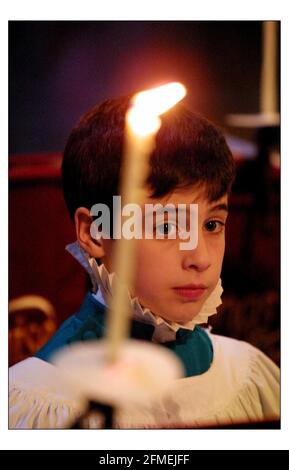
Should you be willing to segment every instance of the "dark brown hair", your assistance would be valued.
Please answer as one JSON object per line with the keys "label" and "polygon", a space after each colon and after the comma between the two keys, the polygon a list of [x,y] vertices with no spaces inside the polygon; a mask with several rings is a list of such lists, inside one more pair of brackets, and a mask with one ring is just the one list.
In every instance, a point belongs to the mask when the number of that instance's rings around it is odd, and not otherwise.
{"label": "dark brown hair", "polygon": [[[222,134],[218,128],[206,119],[179,104],[162,117],[162,125],[156,137],[156,147],[150,158],[151,171],[147,183],[151,191],[151,197],[162,197],[177,188],[181,188],[192,185],[204,184],[206,189],[206,196],[211,201],[217,200],[224,194],[229,192],[234,178],[234,162],[230,151]],[[95,107],[81,118],[78,124],[72,131],[69,137],[65,148],[62,169],[64,196],[72,219],[77,208],[82,206],[90,209],[95,203],[103,203],[112,206],[112,196],[118,194],[119,174],[123,150],[125,119],[125,115],[130,103],[130,97],[106,101]]]}

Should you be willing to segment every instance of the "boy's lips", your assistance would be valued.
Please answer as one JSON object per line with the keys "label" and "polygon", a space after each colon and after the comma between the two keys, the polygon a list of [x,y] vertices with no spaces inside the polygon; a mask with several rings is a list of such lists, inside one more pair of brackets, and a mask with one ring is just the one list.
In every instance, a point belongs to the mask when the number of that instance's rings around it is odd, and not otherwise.
{"label": "boy's lips", "polygon": [[183,286],[175,287],[174,290],[177,294],[183,297],[194,300],[200,298],[206,290],[207,288],[208,287],[203,284],[191,284]]}

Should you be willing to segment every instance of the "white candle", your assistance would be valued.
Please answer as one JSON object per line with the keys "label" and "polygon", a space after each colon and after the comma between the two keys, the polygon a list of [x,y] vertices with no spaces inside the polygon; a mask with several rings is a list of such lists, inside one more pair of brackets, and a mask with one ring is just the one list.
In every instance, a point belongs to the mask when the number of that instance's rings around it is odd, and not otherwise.
{"label": "white candle", "polygon": [[[149,158],[154,148],[156,135],[161,125],[160,115],[172,107],[186,95],[185,87],[179,83],[171,83],[160,87],[137,94],[132,101],[132,106],[127,113],[126,118],[125,147],[123,163],[120,176],[120,192],[123,206],[129,203],[141,205],[144,198],[145,185],[149,172]],[[132,285],[135,268],[135,240],[122,237],[115,241],[115,246],[113,268],[117,275],[118,282],[113,287],[113,294],[108,310],[107,333],[109,360],[116,360],[119,348],[124,340],[128,336],[130,307],[127,294],[127,286]]]}

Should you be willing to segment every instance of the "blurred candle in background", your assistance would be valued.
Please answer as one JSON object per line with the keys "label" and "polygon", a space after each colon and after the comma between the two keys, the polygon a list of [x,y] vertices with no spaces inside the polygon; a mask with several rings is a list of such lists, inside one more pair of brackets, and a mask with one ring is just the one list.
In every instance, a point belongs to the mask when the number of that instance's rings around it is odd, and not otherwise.
{"label": "blurred candle in background", "polygon": [[263,21],[263,48],[262,59],[261,78],[260,109],[261,113],[272,114],[278,112],[277,97],[277,38],[278,22],[274,21]]}

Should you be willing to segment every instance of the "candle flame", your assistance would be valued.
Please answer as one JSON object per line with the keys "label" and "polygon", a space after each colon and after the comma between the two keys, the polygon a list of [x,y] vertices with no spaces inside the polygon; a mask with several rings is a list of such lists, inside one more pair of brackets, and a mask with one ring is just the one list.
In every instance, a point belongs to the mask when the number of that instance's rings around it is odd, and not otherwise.
{"label": "candle flame", "polygon": [[144,112],[136,107],[134,107],[128,111],[127,118],[128,123],[131,128],[136,135],[144,137],[148,135],[156,133],[160,129],[161,122],[159,117],[150,113]]}
{"label": "candle flame", "polygon": [[168,110],[181,100],[183,99],[186,94],[186,88],[180,83],[174,82],[149,90],[143,91],[135,95],[132,102],[133,104],[132,108],[128,111],[127,119],[130,126],[134,133],[140,136],[146,136],[157,132],[160,127],[161,123],[159,116]]}

